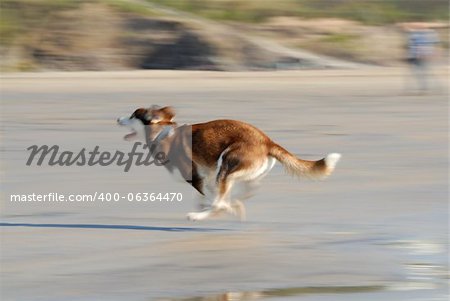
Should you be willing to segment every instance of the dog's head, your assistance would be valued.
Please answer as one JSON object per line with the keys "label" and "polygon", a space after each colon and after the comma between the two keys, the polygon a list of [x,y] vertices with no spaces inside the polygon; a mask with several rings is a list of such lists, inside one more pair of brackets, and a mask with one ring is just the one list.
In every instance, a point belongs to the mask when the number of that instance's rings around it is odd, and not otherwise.
{"label": "dog's head", "polygon": [[[124,136],[124,140],[132,140],[138,138],[145,137],[140,134],[145,135],[146,132],[149,138],[152,142],[167,126],[175,127],[176,123],[173,120],[175,116],[175,113],[172,107],[167,106],[165,107],[153,106],[149,108],[139,108],[134,111],[129,117],[121,117],[117,119],[118,124],[122,126],[127,126],[131,128],[132,132]],[[146,128],[147,132],[145,130]]]}

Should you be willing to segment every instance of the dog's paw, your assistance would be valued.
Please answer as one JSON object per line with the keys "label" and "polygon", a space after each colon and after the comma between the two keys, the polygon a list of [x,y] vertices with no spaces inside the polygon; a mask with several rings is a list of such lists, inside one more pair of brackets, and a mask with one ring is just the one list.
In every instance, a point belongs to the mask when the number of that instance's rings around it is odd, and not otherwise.
{"label": "dog's paw", "polygon": [[187,214],[187,219],[193,221],[203,220],[204,219],[208,217],[210,213],[210,211],[204,211],[200,212],[191,212]]}
{"label": "dog's paw", "polygon": [[191,212],[187,214],[187,219],[191,221],[196,221],[197,219],[198,213],[196,212]]}

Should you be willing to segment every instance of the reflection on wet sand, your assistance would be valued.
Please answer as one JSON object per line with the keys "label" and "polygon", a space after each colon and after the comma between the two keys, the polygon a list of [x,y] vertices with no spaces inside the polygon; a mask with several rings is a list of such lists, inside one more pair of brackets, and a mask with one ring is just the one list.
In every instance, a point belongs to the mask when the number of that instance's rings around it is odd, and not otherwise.
{"label": "reflection on wet sand", "polygon": [[[437,242],[416,239],[406,240],[402,239],[396,240],[378,237],[370,237],[370,233],[359,233],[367,239],[333,240],[327,244],[333,245],[342,243],[348,246],[352,246],[356,248],[360,245],[384,246],[387,249],[399,251],[402,260],[399,265],[405,274],[403,280],[397,279],[386,279],[379,284],[369,285],[315,286],[308,286],[279,288],[256,291],[238,291],[213,294],[202,296],[186,297],[170,299],[159,299],[157,300],[184,301],[230,301],[261,300],[283,298],[292,298],[303,297],[317,295],[329,295],[338,300],[344,300],[348,294],[381,293],[388,294],[395,294],[399,292],[420,292],[433,291],[436,295],[436,300],[447,300],[444,290],[446,286],[447,276],[447,267],[437,263],[437,256],[447,253],[445,246]],[[355,233],[345,232],[337,232],[333,234],[355,235]],[[343,299],[336,297],[341,295]]]}
{"label": "reflection on wet sand", "polygon": [[266,290],[258,292],[228,292],[210,296],[175,299],[169,299],[173,301],[232,301],[255,300],[274,297],[287,297],[318,294],[348,294],[352,293],[375,292],[383,290],[384,286],[326,286],[322,287],[302,287],[282,288]]}

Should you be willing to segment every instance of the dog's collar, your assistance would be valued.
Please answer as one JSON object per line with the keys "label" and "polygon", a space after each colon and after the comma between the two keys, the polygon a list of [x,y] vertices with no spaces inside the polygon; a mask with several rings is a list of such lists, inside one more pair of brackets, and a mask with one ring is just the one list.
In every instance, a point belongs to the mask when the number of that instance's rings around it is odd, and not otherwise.
{"label": "dog's collar", "polygon": [[163,129],[157,136],[153,141],[153,143],[158,143],[162,141],[164,139],[174,134],[174,130],[172,126],[165,126]]}

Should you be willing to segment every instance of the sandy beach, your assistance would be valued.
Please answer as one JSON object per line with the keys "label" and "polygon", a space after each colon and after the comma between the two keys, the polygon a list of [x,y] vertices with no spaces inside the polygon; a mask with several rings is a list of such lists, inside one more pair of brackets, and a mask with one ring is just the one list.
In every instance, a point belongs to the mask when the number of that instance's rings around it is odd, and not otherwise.
{"label": "sandy beach", "polygon": [[[436,90],[422,96],[404,88],[408,72],[399,68],[373,68],[369,69],[264,72],[143,71],[3,74],[0,79],[2,108],[1,147],[2,188],[1,201],[1,300],[373,300],[448,300],[448,91],[446,70],[438,71],[431,81],[438,84]],[[264,181],[258,193],[246,202],[247,219],[244,223],[227,216],[200,222],[186,221],[186,213],[195,210],[195,192],[190,186],[173,180],[163,168],[135,166],[125,173],[121,166],[26,166],[30,145],[58,145],[65,150],[91,149],[97,145],[103,149],[129,151],[131,143],[121,139],[128,131],[116,125],[116,118],[130,114],[135,108],[154,104],[175,106],[179,124],[202,122],[222,118],[242,120],[259,127],[278,143],[304,159],[319,159],[328,153],[339,152],[343,157],[334,174],[324,181],[290,178],[278,163]],[[119,193],[145,193],[181,193],[184,199],[176,202],[131,202],[123,198],[117,202],[11,202],[11,194],[67,194]]]}

